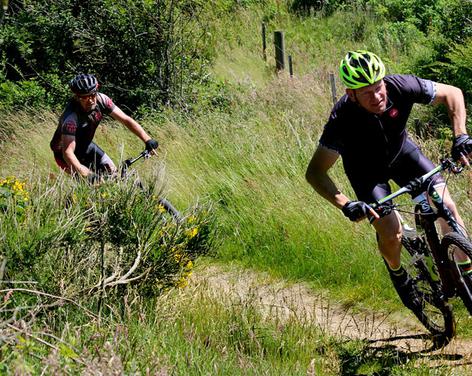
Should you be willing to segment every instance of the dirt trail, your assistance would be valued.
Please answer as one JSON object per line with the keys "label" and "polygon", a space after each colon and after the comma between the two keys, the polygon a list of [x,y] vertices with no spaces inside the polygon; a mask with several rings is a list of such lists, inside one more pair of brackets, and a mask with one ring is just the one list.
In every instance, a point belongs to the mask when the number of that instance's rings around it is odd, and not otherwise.
{"label": "dirt trail", "polygon": [[192,277],[191,283],[215,295],[222,294],[231,300],[244,301],[249,301],[254,305],[260,307],[262,313],[271,317],[277,316],[282,320],[294,317],[300,320],[309,320],[321,328],[326,334],[346,339],[359,339],[369,341],[372,347],[388,347],[404,353],[425,353],[425,357],[419,359],[433,366],[457,366],[461,374],[472,374],[472,341],[459,338],[455,338],[445,348],[432,352],[428,350],[432,344],[426,331],[416,320],[413,316],[409,317],[402,316],[398,313],[378,313],[374,312],[356,313],[340,304],[328,300],[322,293],[318,294],[302,284],[289,284],[283,281],[272,279],[266,275],[245,270],[231,271],[216,266],[212,266],[201,270]]}

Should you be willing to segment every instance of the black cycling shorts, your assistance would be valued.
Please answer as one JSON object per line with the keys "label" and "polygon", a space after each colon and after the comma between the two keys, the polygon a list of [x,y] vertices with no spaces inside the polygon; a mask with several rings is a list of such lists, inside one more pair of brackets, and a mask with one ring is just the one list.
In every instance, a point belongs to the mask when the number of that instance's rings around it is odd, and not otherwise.
{"label": "black cycling shorts", "polygon": [[[392,165],[376,171],[360,171],[348,174],[349,179],[358,199],[368,203],[372,203],[386,196],[392,192],[388,181],[392,180],[401,187],[405,185],[413,179],[421,176],[432,170],[435,166],[432,161],[425,156],[418,147],[412,141],[407,140],[408,145],[405,149],[409,150],[399,154]],[[434,185],[445,182],[440,174],[435,174],[424,184],[426,186],[432,183]]]}
{"label": "black cycling shorts", "polygon": [[[109,172],[114,169],[114,163],[106,153],[97,145],[93,142],[91,142],[85,151],[81,153],[76,155],[80,163],[96,173],[105,173]],[[62,155],[62,153],[54,153],[54,155],[56,162],[61,169],[68,171],[69,168]]]}

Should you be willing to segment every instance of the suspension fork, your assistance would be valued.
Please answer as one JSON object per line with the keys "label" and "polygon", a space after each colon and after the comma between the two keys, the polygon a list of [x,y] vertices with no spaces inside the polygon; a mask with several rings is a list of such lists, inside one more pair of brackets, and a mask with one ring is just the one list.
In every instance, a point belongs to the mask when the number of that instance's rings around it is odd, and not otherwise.
{"label": "suspension fork", "polygon": [[453,215],[451,211],[445,204],[441,196],[433,186],[429,189],[429,196],[434,204],[437,210],[437,218],[443,218],[453,231],[458,233],[462,235],[467,238],[469,238],[467,234],[464,230],[458,223]]}
{"label": "suspension fork", "polygon": [[431,255],[434,259],[442,284],[442,288],[445,296],[450,297],[454,295],[455,288],[453,271],[450,269],[450,265],[448,257],[442,250],[440,239],[435,224],[436,220],[440,217],[432,209],[430,205],[418,204],[415,208],[415,220],[417,227],[421,227],[424,231],[427,243],[431,252]]}

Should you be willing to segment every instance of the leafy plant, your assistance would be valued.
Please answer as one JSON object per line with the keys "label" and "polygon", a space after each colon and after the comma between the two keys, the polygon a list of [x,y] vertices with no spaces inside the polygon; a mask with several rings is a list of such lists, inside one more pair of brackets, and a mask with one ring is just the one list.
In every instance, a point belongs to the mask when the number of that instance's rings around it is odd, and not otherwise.
{"label": "leafy plant", "polygon": [[119,103],[124,103],[132,109],[144,104],[153,109],[163,104],[177,104],[185,102],[193,84],[200,81],[206,72],[212,53],[206,28],[202,23],[201,16],[206,4],[187,0],[176,2],[161,1],[101,0],[85,4],[79,1],[60,0],[46,1],[31,0],[24,4],[11,7],[0,30],[0,49],[4,51],[0,69],[9,85],[0,87],[0,97],[11,98],[12,88],[24,90],[23,97],[38,98],[29,91],[28,84],[32,79],[44,92],[51,104],[63,103],[65,94],[58,86],[56,77],[60,77],[63,87],[73,75],[85,71],[96,74],[108,93]]}

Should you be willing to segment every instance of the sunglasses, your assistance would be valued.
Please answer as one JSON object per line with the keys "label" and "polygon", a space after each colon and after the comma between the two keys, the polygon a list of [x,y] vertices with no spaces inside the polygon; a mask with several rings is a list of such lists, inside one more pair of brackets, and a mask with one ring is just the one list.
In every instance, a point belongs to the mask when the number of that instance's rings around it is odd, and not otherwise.
{"label": "sunglasses", "polygon": [[90,99],[95,99],[97,95],[97,93],[91,93],[93,94],[83,95],[77,95],[77,98],[81,101],[86,101]]}

